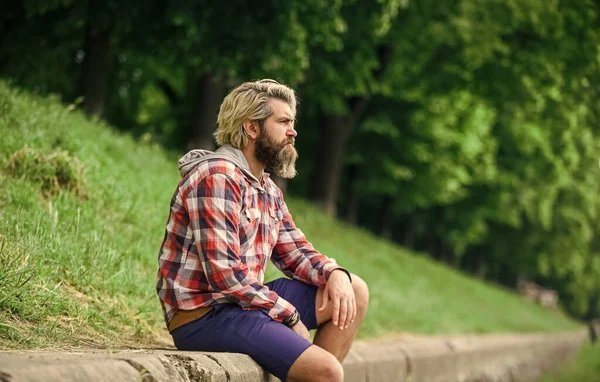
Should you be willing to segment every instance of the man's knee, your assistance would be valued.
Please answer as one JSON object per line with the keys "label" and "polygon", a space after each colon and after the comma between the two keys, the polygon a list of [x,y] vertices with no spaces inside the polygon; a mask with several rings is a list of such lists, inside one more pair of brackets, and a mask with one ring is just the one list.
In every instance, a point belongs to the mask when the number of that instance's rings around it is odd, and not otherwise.
{"label": "man's knee", "polygon": [[304,381],[343,382],[344,378],[344,372],[341,364],[332,354],[317,346],[313,345],[302,354],[292,366],[288,375],[288,380],[295,381]]}
{"label": "man's knee", "polygon": [[355,298],[358,312],[366,312],[368,306],[369,300],[369,290],[367,284],[361,278],[354,274],[352,274],[352,283],[355,294]]}
{"label": "man's knee", "polygon": [[332,356],[330,359],[323,363],[321,373],[323,377],[322,381],[336,381],[343,382],[344,378],[344,373],[343,368],[340,362],[336,358]]}

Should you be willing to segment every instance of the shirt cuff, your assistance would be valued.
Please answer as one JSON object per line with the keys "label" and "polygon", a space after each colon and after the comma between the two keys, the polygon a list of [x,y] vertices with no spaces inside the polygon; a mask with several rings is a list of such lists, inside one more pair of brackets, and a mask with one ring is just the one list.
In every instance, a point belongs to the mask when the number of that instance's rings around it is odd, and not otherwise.
{"label": "shirt cuff", "polygon": [[268,315],[274,320],[278,322],[282,322],[292,315],[297,309],[290,303],[284,299],[279,296],[274,307],[269,310]]}
{"label": "shirt cuff", "polygon": [[346,269],[341,267],[339,267],[332,269],[332,271],[330,272],[330,276],[332,272],[337,270],[338,271],[342,272],[346,274],[351,284],[352,282],[352,280],[350,272]]}

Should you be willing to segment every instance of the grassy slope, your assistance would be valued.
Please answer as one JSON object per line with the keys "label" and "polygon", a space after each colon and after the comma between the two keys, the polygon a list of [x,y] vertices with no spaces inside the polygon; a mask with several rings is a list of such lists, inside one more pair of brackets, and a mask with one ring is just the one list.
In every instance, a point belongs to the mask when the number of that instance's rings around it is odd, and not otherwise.
{"label": "grassy slope", "polygon": [[[19,92],[0,81],[0,168],[5,167],[9,156],[25,145],[48,154],[62,149],[82,161],[86,168],[83,198],[66,191],[44,197],[39,185],[22,177],[14,178],[7,169],[0,171],[0,348],[95,344],[107,346],[146,345],[166,338],[159,306],[154,290],[157,252],[162,238],[170,198],[178,179],[175,154],[167,153],[155,145],[140,143],[101,124],[90,122],[80,114],[52,99],[43,99]],[[476,280],[377,238],[365,231],[351,228],[325,217],[316,209],[302,201],[290,199],[288,203],[297,223],[318,249],[361,276],[369,283],[371,291],[371,308],[360,337],[380,336],[388,332],[440,333],[522,331],[551,331],[575,328],[578,324],[559,313],[549,312],[523,301],[512,293]],[[279,277],[274,269],[270,267],[267,278]]]}

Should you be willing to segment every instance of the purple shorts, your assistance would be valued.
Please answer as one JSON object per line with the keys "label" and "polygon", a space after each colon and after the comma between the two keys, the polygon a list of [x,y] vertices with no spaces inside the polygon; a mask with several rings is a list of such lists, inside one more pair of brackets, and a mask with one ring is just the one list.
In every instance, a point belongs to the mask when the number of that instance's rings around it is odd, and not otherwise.
{"label": "purple shorts", "polygon": [[[273,320],[266,314],[259,310],[243,310],[238,304],[218,304],[207,314],[198,320],[186,324],[174,330],[171,334],[177,349],[198,351],[243,353],[250,356],[265,369],[283,381],[286,380],[289,369],[296,360],[312,343],[305,339],[283,324]],[[317,287],[294,280],[280,278],[265,285],[296,307],[305,326],[310,330],[318,328],[315,310]]]}

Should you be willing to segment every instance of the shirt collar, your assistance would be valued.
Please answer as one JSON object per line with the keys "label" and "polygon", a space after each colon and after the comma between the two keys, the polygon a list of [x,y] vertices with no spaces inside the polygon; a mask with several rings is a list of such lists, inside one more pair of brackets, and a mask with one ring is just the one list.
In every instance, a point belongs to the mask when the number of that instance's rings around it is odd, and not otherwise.
{"label": "shirt collar", "polygon": [[256,188],[262,191],[265,191],[265,186],[270,175],[264,171],[260,175],[258,179],[253,175],[251,171],[247,160],[243,153],[240,149],[236,148],[230,144],[225,144],[218,149],[214,152],[224,156],[228,156],[235,165],[240,168],[246,177],[249,178],[251,184]]}

